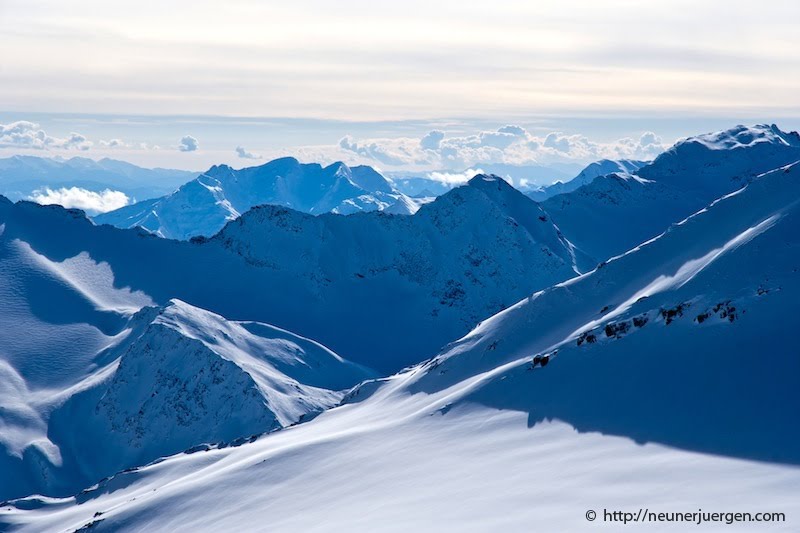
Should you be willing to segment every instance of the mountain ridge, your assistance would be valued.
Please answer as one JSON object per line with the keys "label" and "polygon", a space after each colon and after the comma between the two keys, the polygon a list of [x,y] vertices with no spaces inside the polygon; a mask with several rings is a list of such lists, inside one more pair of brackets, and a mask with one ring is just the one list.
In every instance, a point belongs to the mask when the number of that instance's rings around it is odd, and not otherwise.
{"label": "mountain ridge", "polygon": [[742,126],[684,139],[630,176],[618,173],[599,177],[569,193],[553,196],[542,202],[542,207],[575,245],[594,257],[605,258],[620,254],[659,234],[672,224],[703,208],[719,197],[739,189],[758,175],[800,160],[800,134],[782,132],[777,126],[757,125],[752,127]]}
{"label": "mountain ridge", "polygon": [[388,181],[371,167],[363,166],[350,167],[340,162],[325,166],[315,163],[304,164],[292,157],[283,157],[258,166],[236,170],[227,165],[215,165],[195,179],[183,185],[170,195],[129,206],[95,217],[95,221],[122,227],[140,226],[159,236],[184,240],[197,236],[209,237],[216,233],[229,221],[255,206],[268,203],[290,207],[299,211],[317,214],[330,211],[341,214],[385,209],[401,200],[405,196],[395,190]]}

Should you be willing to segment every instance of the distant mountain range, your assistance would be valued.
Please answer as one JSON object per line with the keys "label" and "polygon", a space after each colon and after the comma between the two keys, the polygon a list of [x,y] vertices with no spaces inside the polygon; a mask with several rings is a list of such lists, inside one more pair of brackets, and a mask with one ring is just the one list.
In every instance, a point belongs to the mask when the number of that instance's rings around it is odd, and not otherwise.
{"label": "distant mountain range", "polygon": [[[559,181],[563,182],[570,181],[580,169],[580,165],[570,164],[558,164],[550,166],[540,165],[518,165],[495,163],[481,163],[474,166],[484,173],[496,175],[505,179],[523,192],[530,190],[539,190],[537,183],[551,183]],[[461,184],[454,182],[446,182],[429,177],[433,174],[450,175],[463,175],[468,173],[469,169],[462,171],[442,170],[435,172],[427,172],[420,174],[399,171],[389,172],[387,176],[398,190],[409,196],[416,197],[427,197],[440,195]]]}
{"label": "distant mountain range", "polygon": [[138,203],[95,217],[96,222],[125,228],[139,226],[159,236],[183,240],[196,236],[210,236],[216,233],[228,222],[255,206],[265,204],[281,205],[303,212],[317,214],[329,212],[347,214],[363,211],[379,211],[393,206],[394,213],[409,214],[417,209],[417,203],[396,190],[383,176],[368,166],[349,167],[341,162],[324,167],[317,164],[302,164],[294,158],[282,158],[259,166],[236,170],[226,165],[216,166],[167,196]]}
{"label": "distant mountain range", "polygon": [[615,173],[632,174],[649,163],[645,161],[627,160],[612,160],[604,159],[599,161],[592,163],[586,167],[575,177],[565,182],[557,181],[550,185],[534,188],[529,188],[523,192],[536,201],[543,201],[553,196],[571,192],[582,186],[591,183],[595,178]]}
{"label": "distant mountain range", "polygon": [[29,198],[36,190],[46,187],[79,187],[96,193],[108,189],[121,191],[131,198],[141,200],[156,197],[171,192],[180,185],[197,176],[196,172],[156,168],[152,169],[142,168],[126,162],[106,158],[96,161],[88,158],[76,157],[68,159],[16,155],[10,158],[0,159],[0,193],[13,200]]}

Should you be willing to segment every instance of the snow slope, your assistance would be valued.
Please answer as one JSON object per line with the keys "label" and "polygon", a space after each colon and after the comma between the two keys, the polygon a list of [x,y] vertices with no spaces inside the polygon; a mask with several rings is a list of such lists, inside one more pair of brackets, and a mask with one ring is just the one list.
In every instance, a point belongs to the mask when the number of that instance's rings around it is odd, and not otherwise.
{"label": "snow slope", "polygon": [[[320,341],[348,359],[390,373],[435,353],[443,344],[466,333],[477,322],[536,290],[566,279],[596,263],[574,248],[533,202],[498,178],[481,177],[425,205],[413,217],[373,213],[308,215],[279,206],[263,206],[246,213],[211,239],[182,242],[151,237],[142,230],[122,230],[106,226],[94,226],[79,213],[21,202],[8,209],[5,219],[7,239],[20,239],[51,260],[61,262],[84,253],[94,261],[107,263],[117,284],[146,294],[155,304],[165,305],[172,297],[236,320],[260,320]],[[59,239],[52,239],[52,227],[59,227]],[[407,331],[420,331],[421,335],[406,335]]]}
{"label": "snow slope", "polygon": [[623,160],[615,160],[603,159],[590,164],[581,171],[577,176],[566,182],[558,181],[550,185],[524,191],[526,195],[539,202],[556,195],[571,192],[584,185],[591,183],[594,179],[598,177],[616,173],[630,174],[635,172],[639,169],[648,164],[648,162],[642,161],[622,159]]}
{"label": "snow slope", "polygon": [[[800,523],[793,513],[800,484],[797,411],[800,406],[800,360],[795,349],[795,310],[800,291],[800,164],[767,173],[673,227],[659,237],[585,275],[536,293],[486,321],[433,359],[390,378],[364,384],[349,394],[346,403],[310,421],[242,446],[174,456],[156,464],[118,475],[74,497],[60,500],[33,497],[11,503],[0,510],[0,521],[13,531],[72,530],[91,524],[95,531],[213,531],[224,529],[263,531],[478,531],[499,530],[568,531],[621,530],[623,524],[602,522],[603,509],[637,513],[640,506],[656,512],[784,512],[787,522],[701,525],[708,531],[796,531]],[[647,531],[674,531],[686,526],[667,522],[646,524]],[[597,522],[585,521],[589,509],[598,512]]]}
{"label": "snow slope", "polygon": [[194,236],[211,236],[220,230],[225,224],[254,206],[264,204],[275,204],[314,214],[329,212],[346,214],[363,211],[383,210],[405,196],[393,189],[388,181],[371,167],[359,166],[351,168],[339,162],[323,168],[317,164],[300,164],[295,158],[282,158],[260,166],[236,170],[226,165],[215,166],[194,180],[185,184],[168,196],[135,204],[95,217],[96,222],[125,228],[140,226],[159,236],[177,239],[188,239]]}
{"label": "snow slope", "polygon": [[[226,321],[222,317],[173,299],[164,307],[153,307],[153,300],[141,291],[119,286],[110,264],[96,261],[86,252],[63,259],[51,259],[11,233],[8,221],[0,225],[0,369],[0,499],[36,492],[69,495],[108,475],[205,442],[228,441],[288,425],[339,402],[343,390],[374,374],[312,341],[263,323]],[[86,222],[82,214],[44,206],[44,210]],[[0,214],[14,208],[5,199],[0,204]]]}
{"label": "snow slope", "polygon": [[607,258],[621,253],[659,234],[671,224],[684,218],[720,196],[738,189],[756,175],[800,159],[800,134],[783,132],[775,125],[757,125],[752,127],[738,126],[728,130],[692,137],[679,142],[648,165],[635,172],[635,178],[626,173],[616,173],[598,178],[570,193],[554,196],[544,201],[542,207],[574,244],[596,258]]}

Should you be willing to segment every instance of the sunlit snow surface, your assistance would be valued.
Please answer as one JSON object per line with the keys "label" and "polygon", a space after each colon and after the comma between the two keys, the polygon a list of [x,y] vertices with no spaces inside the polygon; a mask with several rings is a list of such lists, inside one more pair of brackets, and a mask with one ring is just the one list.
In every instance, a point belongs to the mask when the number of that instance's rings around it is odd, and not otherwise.
{"label": "sunlit snow surface", "polygon": [[[344,390],[373,375],[370,370],[346,361],[318,343],[260,322],[234,322],[174,299],[157,308],[150,296],[118,282],[110,265],[84,251],[75,255],[54,253],[52,248],[38,252],[28,243],[3,231],[0,237],[0,397],[0,499],[34,492],[69,495],[108,475],[205,442],[226,442],[283,427],[339,403]],[[27,207],[59,217],[70,215],[61,208]]]}
{"label": "sunlit snow surface", "polygon": [[[529,428],[524,414],[468,406],[437,414],[429,398],[405,399],[401,405],[380,403],[336,409],[310,422],[238,448],[182,455],[132,473],[123,474],[72,500],[19,502],[18,506],[32,510],[1,509],[0,520],[20,526],[22,531],[70,531],[96,521],[96,531],[499,531],[620,531],[621,524],[588,523],[585,517],[586,510],[616,509],[636,511],[640,506],[661,510],[753,510],[790,512],[796,508],[796,494],[800,486],[800,469],[685,452],[654,444],[638,445],[625,438],[579,433],[563,422],[545,422]],[[704,531],[752,530],[753,524],[734,526],[703,524]],[[796,521],[770,525],[770,531],[795,531]],[[675,531],[675,524],[645,526],[648,531]]]}
{"label": "sunlit snow surface", "polygon": [[[0,527],[26,531],[72,531],[89,525],[96,531],[620,531],[625,527],[667,532],[695,528],[711,531],[797,531],[800,523],[794,513],[800,486],[800,385],[796,309],[800,296],[800,166],[781,164],[757,176],[749,173],[765,160],[743,151],[766,143],[791,148],[778,158],[791,156],[795,140],[765,127],[707,137],[728,145],[735,162],[724,165],[747,170],[738,188],[705,182],[698,187],[724,190],[693,215],[677,216],[658,236],[598,265],[597,269],[535,293],[483,322],[432,358],[391,377],[362,383],[343,395],[343,404],[297,425],[230,445],[202,446],[114,476],[69,498],[29,496],[0,507]],[[248,370],[254,345],[274,347],[279,329],[236,322],[176,301],[164,309],[146,308],[126,321],[140,349],[126,351],[134,365],[123,372],[124,355],[115,372],[120,400],[144,392],[174,389],[134,385],[153,376],[144,361],[159,361],[158,369],[172,368],[175,342],[198,349],[197,357],[238,371],[221,374],[224,383],[241,384],[245,373],[260,390],[267,381],[266,402],[292,379],[315,388],[312,376],[290,378],[291,351],[269,359],[263,372]],[[700,525],[603,523],[603,510],[638,512],[639,508],[660,512],[783,512],[787,522]],[[269,249],[239,230],[231,245],[251,260],[269,261]],[[37,437],[47,414],[21,405],[16,419],[30,419],[30,435],[19,432],[17,442]],[[99,331],[94,340],[124,345],[113,327],[89,312],[85,322]],[[354,378],[357,368],[321,347],[305,349]],[[16,367],[20,377],[9,374],[10,393],[25,396],[26,372]],[[143,435],[164,435],[175,419],[147,427]],[[646,186],[651,177],[617,176],[618,182]],[[241,416],[258,411],[237,393]],[[198,427],[213,427],[215,409],[208,409]],[[183,376],[188,383],[208,364],[202,361]],[[39,454],[56,462],[55,450],[42,445]],[[586,521],[588,510],[597,512],[597,521]],[[231,407],[215,396],[219,410]],[[487,178],[476,185],[498,186]],[[123,401],[102,404],[117,409]]]}
{"label": "sunlit snow surface", "polygon": [[342,163],[335,163],[325,167],[315,164],[302,164],[293,158],[281,158],[259,166],[236,170],[226,165],[214,166],[205,173],[166,196],[137,203],[96,217],[97,222],[125,228],[140,226],[158,236],[184,240],[196,236],[213,236],[228,222],[253,207],[264,204],[280,205],[311,214],[332,213],[345,215],[359,212],[382,211],[390,208],[394,214],[412,214],[419,208],[419,203],[394,189],[390,182],[369,166],[348,167]]}

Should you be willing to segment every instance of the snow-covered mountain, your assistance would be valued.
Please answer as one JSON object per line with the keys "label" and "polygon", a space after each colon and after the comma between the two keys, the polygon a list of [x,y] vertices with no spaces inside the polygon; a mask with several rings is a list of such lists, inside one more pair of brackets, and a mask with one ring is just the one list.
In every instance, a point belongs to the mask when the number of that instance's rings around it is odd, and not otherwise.
{"label": "snow-covered mountain", "polygon": [[[482,163],[472,167],[480,170],[465,169],[461,171],[442,170],[418,174],[406,172],[387,172],[387,175],[398,190],[409,196],[417,198],[434,197],[444,193],[461,184],[455,181],[442,181],[441,177],[431,177],[437,175],[453,177],[466,175],[470,177],[477,173],[484,173],[496,175],[504,178],[526,194],[530,191],[536,191],[543,188],[534,185],[540,183],[551,183],[557,181],[567,181],[577,169],[571,164],[558,164],[551,166],[546,166],[534,164],[528,165],[518,165],[494,163]],[[609,169],[606,174],[617,169]]]}
{"label": "snow-covered mountain", "polygon": [[605,258],[619,254],[661,233],[671,224],[702,208],[719,196],[735,191],[755,176],[800,159],[800,135],[796,132],[786,133],[774,125],[757,125],[752,127],[740,126],[727,130],[688,138],[681,141],[633,174],[617,173],[599,177],[570,193],[554,196],[541,203],[542,207],[574,244],[594,257]]}
{"label": "snow-covered mountain", "polygon": [[444,194],[459,184],[454,183],[448,183],[430,178],[427,174],[419,176],[405,173],[388,173],[393,185],[400,191],[406,195],[413,198],[435,197]]}
{"label": "snow-covered mountain", "polygon": [[[147,294],[121,285],[109,263],[97,262],[86,251],[66,258],[56,257],[55,248],[43,249],[14,231],[8,212],[16,209],[4,198],[0,206],[0,366],[0,499],[33,493],[70,495],[110,474],[204,443],[227,442],[289,425],[338,403],[344,390],[374,374],[365,368],[342,359],[322,345],[273,326],[256,322],[233,322],[175,299],[158,308]],[[59,217],[70,216],[88,223],[81,213],[50,207],[38,207]]]}
{"label": "snow-covered mountain", "polygon": [[[151,237],[142,230],[122,230],[108,226],[95,226],[78,212],[21,202],[8,208],[4,222],[6,239],[20,239],[57,262],[85,254],[95,261],[107,263],[117,282],[145,294],[156,304],[165,305],[172,297],[236,320],[260,320],[315,339],[351,360],[388,373],[418,361],[420,354],[432,355],[441,345],[466,333],[477,321],[509,305],[530,292],[569,278],[597,264],[569,243],[536,204],[498,178],[481,176],[421,207],[413,216],[390,215],[378,212],[313,216],[279,206],[262,206],[245,213],[212,238],[184,242]],[[58,239],[52,238],[53,227],[59,227]]]}
{"label": "snow-covered mountain", "polygon": [[594,179],[598,177],[616,173],[632,174],[649,163],[645,161],[631,160],[624,159],[616,160],[603,159],[592,163],[587,166],[575,177],[565,182],[557,181],[550,185],[524,190],[525,194],[537,201],[543,201],[555,195],[571,192],[584,185],[591,183]]}
{"label": "snow-covered mountain", "polygon": [[304,212],[315,214],[330,212],[342,214],[383,210],[404,199],[404,195],[395,190],[383,176],[369,166],[350,167],[340,162],[325,167],[315,164],[302,164],[293,158],[281,158],[259,166],[236,170],[226,165],[216,166],[167,196],[134,204],[96,217],[96,222],[124,228],[139,226],[161,237],[185,240],[195,236],[212,236],[229,221],[255,206],[265,204],[280,205]]}
{"label": "snow-covered mountain", "polygon": [[[800,363],[795,346],[796,303],[800,296],[800,164],[774,169],[694,214],[662,235],[584,275],[536,293],[483,322],[468,335],[444,348],[438,356],[388,379],[368,382],[349,393],[346,404],[303,424],[238,447],[175,456],[136,471],[122,473],[77,496],[60,500],[33,497],[10,503],[0,511],[0,523],[26,531],[91,527],[99,531],[260,529],[279,531],[367,530],[398,531],[429,529],[467,531],[508,530],[587,531],[600,526],[585,521],[592,509],[600,522],[605,510],[638,513],[638,506],[657,512],[783,512],[786,520],[768,524],[771,531],[795,531],[798,520],[790,515],[800,484],[797,412],[800,407]],[[672,531],[676,524],[653,521],[646,529]],[[730,530],[730,524],[703,523],[704,530]]]}
{"label": "snow-covered mountain", "polygon": [[98,192],[108,189],[120,191],[132,198],[147,199],[167,194],[183,183],[197,176],[195,172],[157,168],[153,169],[142,168],[126,162],[106,158],[96,161],[88,158],[78,157],[67,159],[16,155],[9,158],[0,159],[0,193],[13,200],[28,198],[37,190],[43,188],[78,187],[89,191]]}

